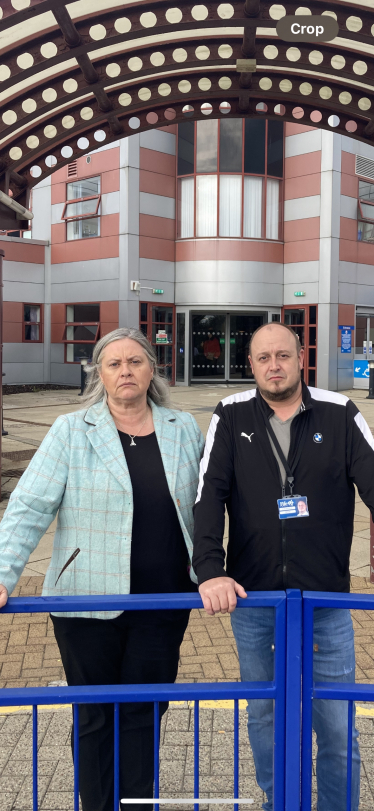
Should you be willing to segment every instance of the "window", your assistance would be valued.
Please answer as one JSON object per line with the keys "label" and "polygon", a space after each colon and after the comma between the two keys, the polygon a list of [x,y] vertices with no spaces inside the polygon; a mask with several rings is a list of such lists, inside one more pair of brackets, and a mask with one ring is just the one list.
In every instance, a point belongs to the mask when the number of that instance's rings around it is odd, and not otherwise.
{"label": "window", "polygon": [[67,184],[67,200],[64,207],[62,218],[66,221],[67,227],[67,241],[86,238],[95,237],[100,236],[100,223],[99,210],[101,197],[100,194],[100,176],[90,178],[85,178],[71,182]]}
{"label": "window", "polygon": [[[175,306],[170,304],[162,305],[156,305],[144,302],[140,304],[140,330],[147,336],[153,347],[156,353],[158,366],[162,371],[165,377],[169,382],[173,383],[175,378],[174,347],[175,337],[174,332],[175,314]],[[160,332],[160,338],[157,336]],[[166,333],[166,339],[163,337]]]}
{"label": "window", "polygon": [[370,183],[365,181],[359,180],[358,220],[358,241],[365,241],[374,243],[374,183]]}
{"label": "window", "polygon": [[94,304],[75,304],[66,306],[66,323],[64,333],[63,341],[66,345],[66,362],[71,363],[78,363],[82,359],[92,360],[93,345],[98,341],[100,326],[100,304]]}
{"label": "window", "polygon": [[181,123],[178,128],[178,237],[183,239],[198,237],[223,237],[278,240],[280,236],[281,214],[281,183],[283,175],[283,123],[277,120],[251,119],[226,119]]}
{"label": "window", "polygon": [[23,304],[23,341],[41,342],[42,340],[41,327],[42,329],[41,320],[41,312],[42,308],[41,305],[29,304]]}

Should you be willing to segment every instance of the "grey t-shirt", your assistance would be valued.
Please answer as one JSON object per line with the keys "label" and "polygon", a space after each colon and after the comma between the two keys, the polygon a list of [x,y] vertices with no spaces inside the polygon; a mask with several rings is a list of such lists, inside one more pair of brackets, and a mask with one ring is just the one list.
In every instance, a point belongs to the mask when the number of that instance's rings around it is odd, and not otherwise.
{"label": "grey t-shirt", "polygon": [[[283,421],[277,416],[273,414],[269,421],[277,438],[284,455],[287,461],[290,447],[290,436],[291,424],[294,418],[300,411],[300,405],[293,415],[285,421]],[[274,444],[269,432],[268,434],[272,449],[279,466],[283,484],[286,484],[286,472]]]}

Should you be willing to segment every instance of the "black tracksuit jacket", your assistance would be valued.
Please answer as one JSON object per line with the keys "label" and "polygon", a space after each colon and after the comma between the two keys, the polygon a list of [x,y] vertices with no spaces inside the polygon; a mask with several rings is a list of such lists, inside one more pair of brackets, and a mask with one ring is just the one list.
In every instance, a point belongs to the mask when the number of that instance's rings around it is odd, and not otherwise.
{"label": "black tracksuit jacket", "polygon": [[[204,455],[201,462],[199,486],[195,508],[195,531],[193,565],[200,584],[211,578],[228,574],[248,590],[275,590],[291,588],[310,590],[349,592],[349,560],[353,531],[355,483],[362,499],[374,515],[374,441],[369,427],[353,402],[343,395],[303,385],[303,408],[292,421],[290,450],[288,458],[291,468],[299,455],[294,474],[294,493],[308,498],[309,517],[279,520],[277,501],[283,495],[279,467],[272,450],[266,429],[266,422],[274,413],[256,389],[226,397],[216,408],[208,431]],[[229,538],[226,566],[223,542],[225,504],[229,515]]]}

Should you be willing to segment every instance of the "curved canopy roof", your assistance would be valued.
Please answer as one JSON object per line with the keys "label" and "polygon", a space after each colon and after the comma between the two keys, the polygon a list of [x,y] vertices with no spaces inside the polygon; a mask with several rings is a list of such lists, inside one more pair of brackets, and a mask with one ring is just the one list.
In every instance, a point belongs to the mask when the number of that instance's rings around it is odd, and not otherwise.
{"label": "curved canopy roof", "polygon": [[[27,205],[27,190],[61,166],[103,144],[140,131],[190,119],[227,116],[267,116],[322,127],[374,144],[374,0],[361,4],[336,0],[314,0],[304,7],[291,0],[279,5],[267,0],[198,3],[170,0],[127,2],[116,0],[78,0],[69,4],[62,0],[0,0],[1,31],[0,38],[0,188]],[[338,36],[329,43],[287,43],[277,38],[276,23],[283,15],[332,15],[339,24]]]}

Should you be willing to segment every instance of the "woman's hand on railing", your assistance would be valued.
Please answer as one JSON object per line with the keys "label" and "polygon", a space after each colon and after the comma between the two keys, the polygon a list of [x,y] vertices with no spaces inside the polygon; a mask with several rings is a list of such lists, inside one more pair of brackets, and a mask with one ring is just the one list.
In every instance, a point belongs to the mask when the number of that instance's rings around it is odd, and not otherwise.
{"label": "woman's hand on railing", "polygon": [[1,584],[0,585],[0,608],[1,608],[6,605],[6,604],[8,600],[8,592],[6,588],[6,587]]}
{"label": "woman's hand on railing", "polygon": [[246,598],[247,594],[242,586],[233,579],[229,577],[217,577],[208,580],[199,586],[199,590],[203,603],[205,609],[209,615],[213,615],[218,612],[225,613],[231,613],[235,610],[237,602],[237,595],[242,598]]}

